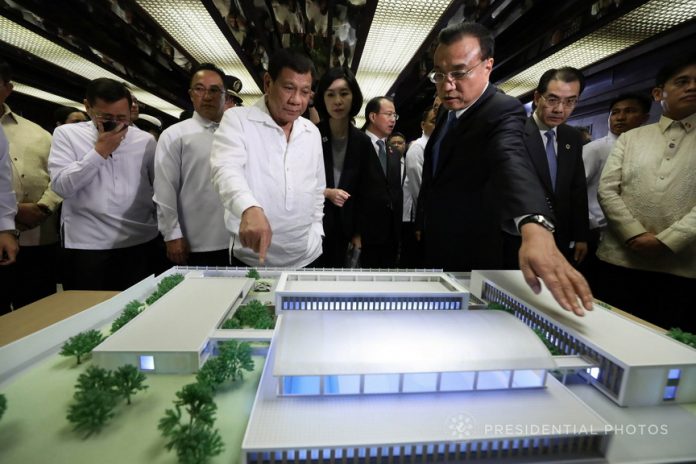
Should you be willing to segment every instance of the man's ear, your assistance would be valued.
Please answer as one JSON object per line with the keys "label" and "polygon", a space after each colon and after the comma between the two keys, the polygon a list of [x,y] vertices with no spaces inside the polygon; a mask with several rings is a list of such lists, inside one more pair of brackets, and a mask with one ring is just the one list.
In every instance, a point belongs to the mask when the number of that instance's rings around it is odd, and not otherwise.
{"label": "man's ear", "polygon": [[268,93],[272,80],[270,75],[267,71],[264,75],[263,79],[264,89],[264,93]]}
{"label": "man's ear", "polygon": [[373,113],[369,113],[368,118],[371,123],[375,123],[374,122],[376,118],[376,113],[372,112]]}
{"label": "man's ear", "polygon": [[85,99],[84,98],[83,103],[85,107],[86,112],[90,113],[91,107],[87,99]]}
{"label": "man's ear", "polygon": [[663,98],[662,93],[663,95],[663,88],[661,87],[656,87],[652,89],[652,94],[654,101],[660,102]]}

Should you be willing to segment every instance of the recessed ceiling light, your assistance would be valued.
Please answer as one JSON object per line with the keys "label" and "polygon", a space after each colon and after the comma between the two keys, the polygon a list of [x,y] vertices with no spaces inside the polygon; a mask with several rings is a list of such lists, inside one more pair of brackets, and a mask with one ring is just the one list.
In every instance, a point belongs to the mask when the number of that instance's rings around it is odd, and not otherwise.
{"label": "recessed ceiling light", "polygon": [[126,82],[131,88],[139,101],[177,118],[183,109],[142,89],[119,76],[84,58],[16,23],[3,16],[0,16],[0,40],[78,75],[90,80],[106,77],[122,82]]}
{"label": "recessed ceiling light", "polygon": [[566,66],[570,66],[581,69],[617,53],[658,34],[696,17],[696,3],[692,0],[651,0],[590,34],[577,40],[571,44],[513,77],[499,84],[498,87],[509,95],[516,97],[522,96],[536,88],[539,78],[546,70]]}

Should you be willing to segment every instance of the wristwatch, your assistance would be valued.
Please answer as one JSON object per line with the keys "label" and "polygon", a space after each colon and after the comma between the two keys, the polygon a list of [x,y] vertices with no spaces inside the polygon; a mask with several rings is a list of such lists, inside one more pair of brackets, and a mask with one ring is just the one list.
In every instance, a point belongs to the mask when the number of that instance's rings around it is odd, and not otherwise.
{"label": "wristwatch", "polygon": [[0,231],[0,233],[7,233],[11,234],[16,237],[15,238],[19,239],[20,233],[20,231],[16,229],[7,229],[9,230],[4,230]]}
{"label": "wristwatch", "polygon": [[529,215],[520,220],[518,227],[519,231],[523,225],[532,222],[538,224],[542,226],[548,230],[553,233],[555,230],[555,225],[544,216],[540,214],[532,214],[534,215]]}

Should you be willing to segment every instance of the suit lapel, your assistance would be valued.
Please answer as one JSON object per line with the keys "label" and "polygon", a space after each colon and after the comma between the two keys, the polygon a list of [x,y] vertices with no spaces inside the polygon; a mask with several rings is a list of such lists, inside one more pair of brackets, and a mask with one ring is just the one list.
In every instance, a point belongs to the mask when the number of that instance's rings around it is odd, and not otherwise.
{"label": "suit lapel", "polygon": [[[539,177],[542,181],[546,190],[552,192],[553,190],[548,163],[546,156],[546,150],[540,134],[539,129],[532,117],[528,117],[525,127],[525,144],[530,157]],[[558,175],[557,180],[558,183]]]}

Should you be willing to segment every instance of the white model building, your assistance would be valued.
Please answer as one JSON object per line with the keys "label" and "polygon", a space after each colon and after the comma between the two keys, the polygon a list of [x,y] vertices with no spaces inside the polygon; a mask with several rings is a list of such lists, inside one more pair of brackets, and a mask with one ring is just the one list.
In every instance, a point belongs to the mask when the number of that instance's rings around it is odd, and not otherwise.
{"label": "white model building", "polygon": [[[582,319],[561,309],[547,291],[534,296],[518,271],[473,272],[471,282],[471,293],[487,301],[498,302],[514,310],[514,316],[503,311],[467,310],[468,292],[457,280],[442,272],[310,271],[282,272],[276,287],[277,328],[258,336],[272,339],[242,446],[243,463],[302,462],[371,462],[375,463],[489,461],[557,462],[562,461],[601,462],[619,438],[607,422],[548,372],[570,366],[586,366],[588,379],[621,406],[645,405],[696,401],[696,351],[599,306]],[[252,279],[223,277],[227,271],[216,269],[214,278],[193,270],[184,281],[96,348],[92,355],[98,364],[111,369],[129,362],[142,370],[164,373],[195,373],[213,351],[218,340],[241,338],[217,327],[242,303],[253,284]],[[577,359],[552,357],[539,338],[525,326],[541,330],[563,352]]]}
{"label": "white model building", "polygon": [[519,271],[473,271],[470,288],[474,295],[487,301],[499,303],[513,310],[516,317],[532,328],[540,329],[564,354],[584,356],[596,365],[583,373],[597,388],[621,406],[640,406],[670,403],[688,403],[696,401],[696,350],[617,313],[597,305],[583,317],[578,317],[560,308],[546,288],[538,296],[532,292]]}
{"label": "white model building", "polygon": [[284,272],[280,277],[275,291],[276,299],[276,312],[296,310],[459,310],[468,308],[469,292],[454,279],[445,273],[427,272],[378,272],[358,271],[314,271]]}
{"label": "white model building", "polygon": [[94,349],[92,354],[95,364],[108,369],[114,369],[125,364],[137,365],[142,371],[166,374],[184,374],[197,372],[214,348],[211,338],[222,337],[217,329],[232,308],[239,305],[253,284],[253,279],[234,277],[203,277],[190,274],[179,284]]}

